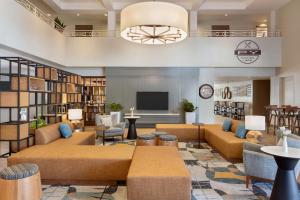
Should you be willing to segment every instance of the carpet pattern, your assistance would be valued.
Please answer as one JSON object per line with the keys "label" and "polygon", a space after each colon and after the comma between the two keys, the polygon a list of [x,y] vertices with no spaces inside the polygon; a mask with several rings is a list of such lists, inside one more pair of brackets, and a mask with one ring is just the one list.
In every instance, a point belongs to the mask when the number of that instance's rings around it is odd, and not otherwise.
{"label": "carpet pattern", "polygon": [[[179,143],[179,151],[184,161],[192,176],[192,200],[267,200],[270,195],[273,184],[264,182],[254,181],[248,190],[245,186],[245,181],[244,168],[242,163],[233,164],[227,161],[223,158],[206,143],[201,143],[200,149],[192,148],[193,144]],[[126,200],[127,191],[126,186],[111,187],[107,186],[65,186],[43,185],[43,195],[42,200],[101,200]],[[125,141],[123,142],[134,146],[134,141]],[[109,142],[105,145],[114,145],[114,142]],[[100,141],[98,145],[102,145]]]}

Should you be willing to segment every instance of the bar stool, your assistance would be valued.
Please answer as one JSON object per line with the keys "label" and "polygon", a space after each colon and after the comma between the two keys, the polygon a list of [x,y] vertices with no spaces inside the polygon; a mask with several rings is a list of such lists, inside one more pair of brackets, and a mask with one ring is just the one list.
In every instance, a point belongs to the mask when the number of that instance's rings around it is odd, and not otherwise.
{"label": "bar stool", "polygon": [[156,140],[155,135],[151,134],[148,134],[144,135],[140,135],[138,136],[136,146],[156,146]]}
{"label": "bar stool", "polygon": [[42,192],[41,191],[41,182],[39,169],[36,164],[32,164],[24,163],[25,164],[20,164],[5,168],[0,174],[0,199],[7,200],[40,200]]}
{"label": "bar stool", "polygon": [[158,145],[161,146],[173,146],[178,147],[177,137],[174,135],[164,134],[166,135],[160,135],[159,138]]}
{"label": "bar stool", "polygon": [[160,135],[166,135],[167,133],[168,132],[163,132],[157,131],[151,134],[155,135],[156,139],[156,145],[159,145],[159,139]]}
{"label": "bar stool", "polygon": [[[267,133],[269,133],[270,128],[272,124],[272,121],[274,121],[273,125],[275,122],[276,124],[276,119],[275,110],[277,107],[277,105],[267,105],[269,106],[265,106],[266,112],[266,123]],[[274,129],[275,131],[275,128]]]}
{"label": "bar stool", "polygon": [[297,111],[296,115],[292,124],[293,124],[292,127],[292,132],[295,134],[300,135],[300,108],[298,108]]}

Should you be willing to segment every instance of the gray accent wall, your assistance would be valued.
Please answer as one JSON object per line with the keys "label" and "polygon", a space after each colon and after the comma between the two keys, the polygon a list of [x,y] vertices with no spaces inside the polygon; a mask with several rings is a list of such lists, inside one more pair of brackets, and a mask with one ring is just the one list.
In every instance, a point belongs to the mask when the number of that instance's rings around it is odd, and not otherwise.
{"label": "gray accent wall", "polygon": [[128,113],[131,106],[136,106],[136,92],[140,91],[157,92],[169,92],[169,111],[138,111],[140,112],[175,113],[179,112],[180,103],[184,97],[195,103],[198,96],[198,87],[199,69],[195,68],[125,68],[121,68],[106,68],[107,86],[106,90],[107,92],[107,102],[116,102],[121,103],[124,107],[124,112]]}

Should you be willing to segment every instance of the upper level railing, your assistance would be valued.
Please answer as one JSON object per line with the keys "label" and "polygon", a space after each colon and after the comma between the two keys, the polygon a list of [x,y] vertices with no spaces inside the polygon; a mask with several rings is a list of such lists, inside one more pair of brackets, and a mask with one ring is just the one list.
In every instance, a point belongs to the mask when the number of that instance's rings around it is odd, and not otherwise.
{"label": "upper level railing", "polygon": [[43,11],[33,4],[27,0],[14,0],[28,10],[30,12],[36,16],[44,21],[52,27],[54,28],[61,33],[63,33],[64,29],[64,28],[55,22],[54,18],[53,18]]}
{"label": "upper level railing", "polygon": [[[53,28],[62,33],[67,37],[120,37],[120,31],[118,30],[113,31],[103,30],[79,30],[67,31],[62,27],[56,23],[54,19],[43,11],[27,0],[14,0],[21,5],[33,14],[43,20]],[[205,31],[190,32],[188,37],[281,37],[280,31],[274,31],[274,32],[251,30],[203,30]]]}
{"label": "upper level railing", "polygon": [[[191,32],[189,33],[189,37],[281,37],[281,35],[280,31],[269,32],[265,31],[247,30],[205,30],[203,31],[195,32]],[[68,37],[120,37],[120,31],[95,30],[76,30],[72,31],[67,31],[63,33]]]}

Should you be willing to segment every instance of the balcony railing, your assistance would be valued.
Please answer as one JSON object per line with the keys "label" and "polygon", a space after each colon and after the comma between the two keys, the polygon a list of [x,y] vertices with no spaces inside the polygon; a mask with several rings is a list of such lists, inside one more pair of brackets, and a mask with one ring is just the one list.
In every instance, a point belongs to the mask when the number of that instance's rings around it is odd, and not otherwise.
{"label": "balcony railing", "polygon": [[[67,37],[120,37],[120,30],[113,31],[103,30],[79,30],[67,31],[62,27],[56,23],[54,19],[46,13],[27,0],[14,0],[21,5],[33,14],[48,24],[53,28],[62,33]],[[272,32],[268,31],[246,30],[203,30],[205,31],[190,32],[188,37],[281,37],[280,31],[276,31]]]}
{"label": "balcony railing", "polygon": [[[189,33],[189,37],[281,37],[281,35],[280,31],[269,32],[265,31],[247,30],[204,30],[206,31],[191,32]],[[73,31],[66,31],[65,34],[68,37],[120,37],[120,31],[95,30],[75,30]]]}
{"label": "balcony railing", "polygon": [[30,12],[48,24],[55,29],[61,33],[63,33],[64,29],[64,28],[60,26],[60,25],[55,22],[54,18],[53,18],[43,11],[27,0],[14,0],[18,3],[25,8]]}

